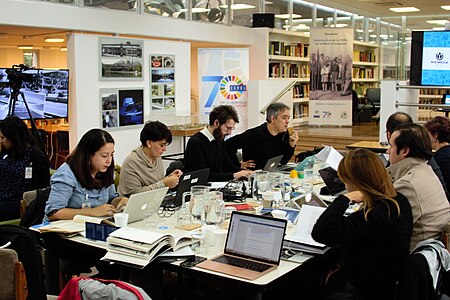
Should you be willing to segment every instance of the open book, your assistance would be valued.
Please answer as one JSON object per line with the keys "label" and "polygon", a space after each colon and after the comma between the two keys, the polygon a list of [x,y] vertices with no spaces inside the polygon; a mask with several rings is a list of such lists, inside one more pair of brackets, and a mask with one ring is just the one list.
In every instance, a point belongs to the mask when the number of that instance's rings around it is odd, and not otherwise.
{"label": "open book", "polygon": [[102,223],[114,226],[116,225],[108,219],[110,217],[95,217],[80,215],[75,215],[72,220],[59,220],[48,223],[50,224],[33,226],[31,229],[37,230],[40,232],[52,232],[69,235],[74,234],[85,231],[85,223],[87,222],[99,224]]}
{"label": "open book", "polygon": [[283,248],[317,254],[325,253],[329,249],[324,244],[316,242],[311,235],[312,230],[317,220],[326,208],[322,207],[315,206],[309,205],[303,205],[301,209],[299,214],[297,223],[294,230],[294,234],[287,235],[284,240],[283,244]]}
{"label": "open book", "polygon": [[108,252],[101,260],[105,260],[134,265],[143,268],[159,255],[169,249],[175,251],[193,243],[193,241],[191,237],[187,235],[176,237],[170,234],[163,234],[142,229],[127,227],[123,227],[111,233],[107,239],[108,246],[107,247]]}

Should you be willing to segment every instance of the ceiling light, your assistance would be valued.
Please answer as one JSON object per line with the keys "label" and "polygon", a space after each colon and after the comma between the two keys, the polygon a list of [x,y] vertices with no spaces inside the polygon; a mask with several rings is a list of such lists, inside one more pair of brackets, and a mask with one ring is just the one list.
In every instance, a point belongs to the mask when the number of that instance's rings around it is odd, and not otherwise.
{"label": "ceiling light", "polygon": [[17,48],[19,49],[26,50],[30,50],[34,48],[32,45],[18,45]]}
{"label": "ceiling light", "polygon": [[449,22],[446,20],[426,20],[427,23],[432,24],[440,25],[444,25]]}
{"label": "ceiling light", "polygon": [[66,52],[67,51],[67,47],[62,47],[61,46],[60,51]]}
{"label": "ceiling light", "polygon": [[445,30],[445,27],[433,27],[432,29],[435,31],[441,31]]}
{"label": "ceiling light", "polygon": [[[255,6],[246,4],[232,4],[231,7],[232,10],[236,10],[251,9],[255,8]],[[226,9],[227,9],[228,5],[224,4],[226,5],[222,5],[219,7]]]}
{"label": "ceiling light", "polygon": [[45,38],[45,42],[51,43],[55,43],[64,42],[64,38],[58,37],[48,37],[50,38]]}
{"label": "ceiling light", "polygon": [[[203,8],[192,8],[192,13],[198,13],[209,12],[209,9]],[[185,9],[181,9],[181,12],[186,12],[189,10]]]}
{"label": "ceiling light", "polygon": [[391,11],[400,13],[405,12],[417,12],[421,10],[415,7],[395,7],[393,8],[389,8]]}
{"label": "ceiling light", "polygon": [[441,6],[442,9],[446,10],[450,10],[450,5],[445,5]]}
{"label": "ceiling light", "polygon": [[[278,14],[274,16],[277,18],[284,19],[288,19],[290,18],[290,14]],[[303,16],[296,14],[292,14],[292,18],[294,19],[296,18],[300,18]]]}

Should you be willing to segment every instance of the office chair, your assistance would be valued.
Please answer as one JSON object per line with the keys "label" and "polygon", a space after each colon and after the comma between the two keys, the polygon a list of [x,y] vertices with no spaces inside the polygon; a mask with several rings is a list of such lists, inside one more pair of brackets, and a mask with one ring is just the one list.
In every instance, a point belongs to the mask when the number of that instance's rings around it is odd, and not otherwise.
{"label": "office chair", "polygon": [[358,97],[357,93],[353,89],[352,94],[352,102],[353,118],[352,118],[354,123],[363,123],[370,122],[373,114],[374,109],[375,111],[375,106],[371,99],[366,97]]}
{"label": "office chair", "polygon": [[380,119],[379,113],[381,106],[381,89],[379,88],[369,88],[366,90],[366,94],[365,97],[369,98],[372,102],[374,104],[375,108],[372,114],[372,119],[376,121],[377,125]]}
{"label": "office chair", "polygon": [[2,265],[2,269],[0,273],[2,279],[0,282],[0,299],[8,299],[23,300],[27,299],[28,293],[27,283],[26,276],[23,264],[18,260],[18,256],[15,250],[9,249],[0,249],[0,265]]}

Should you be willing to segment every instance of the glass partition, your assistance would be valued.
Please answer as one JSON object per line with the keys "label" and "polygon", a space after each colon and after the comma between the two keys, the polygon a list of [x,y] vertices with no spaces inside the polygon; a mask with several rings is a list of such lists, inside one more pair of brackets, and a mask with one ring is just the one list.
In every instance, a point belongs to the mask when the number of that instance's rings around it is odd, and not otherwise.
{"label": "glass partition", "polygon": [[139,12],[138,8],[139,0],[84,0],[83,3],[84,6],[95,7],[101,8],[112,9],[126,11]]}
{"label": "glass partition", "polygon": [[[271,0],[269,1],[264,1],[265,5],[265,12],[268,13],[274,13],[276,17],[275,18],[275,25],[274,27],[278,29],[287,29],[282,27],[287,24],[285,22],[288,17],[289,11],[289,1],[275,0]],[[280,16],[284,16],[285,17],[280,17]]]}
{"label": "glass partition", "polygon": [[186,19],[187,13],[187,9],[185,1],[179,0],[144,0],[142,10],[144,14],[148,14],[159,15],[165,17],[171,17],[175,18]]}
{"label": "glass partition", "polygon": [[233,25],[252,27],[252,19],[253,13],[257,13],[261,11],[260,1],[254,0],[229,0],[231,5],[231,21]]}

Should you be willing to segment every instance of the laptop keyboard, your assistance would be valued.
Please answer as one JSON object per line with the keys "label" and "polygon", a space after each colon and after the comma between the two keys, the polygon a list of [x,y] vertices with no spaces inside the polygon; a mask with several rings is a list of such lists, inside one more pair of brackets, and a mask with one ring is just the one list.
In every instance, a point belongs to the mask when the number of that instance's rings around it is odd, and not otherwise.
{"label": "laptop keyboard", "polygon": [[238,267],[258,272],[263,272],[273,266],[270,265],[261,263],[259,263],[250,261],[233,257],[227,256],[220,256],[211,260],[214,260],[213,261]]}

